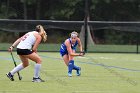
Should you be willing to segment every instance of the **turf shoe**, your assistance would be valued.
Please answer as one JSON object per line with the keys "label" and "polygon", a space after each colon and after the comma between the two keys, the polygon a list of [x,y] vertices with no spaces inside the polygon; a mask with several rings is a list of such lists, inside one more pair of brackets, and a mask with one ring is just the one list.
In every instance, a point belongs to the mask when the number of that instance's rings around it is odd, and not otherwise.
{"label": "turf shoe", "polygon": [[14,81],[14,80],[13,76],[10,72],[6,74],[8,78],[12,81]]}
{"label": "turf shoe", "polygon": [[68,76],[71,77],[72,77],[72,73],[68,72]]}
{"label": "turf shoe", "polygon": [[46,81],[42,80],[40,77],[36,78],[34,76],[32,82],[44,82]]}
{"label": "turf shoe", "polygon": [[80,76],[81,74],[81,68],[79,66],[79,68],[76,72],[77,76]]}

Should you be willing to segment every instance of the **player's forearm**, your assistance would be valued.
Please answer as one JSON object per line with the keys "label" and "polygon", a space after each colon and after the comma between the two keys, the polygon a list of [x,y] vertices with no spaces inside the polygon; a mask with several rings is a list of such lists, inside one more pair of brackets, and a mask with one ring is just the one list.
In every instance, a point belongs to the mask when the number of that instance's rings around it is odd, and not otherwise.
{"label": "player's forearm", "polygon": [[32,49],[33,51],[37,51],[37,49],[39,45],[40,42],[36,42],[33,47]]}
{"label": "player's forearm", "polygon": [[79,53],[70,53],[71,56],[80,56]]}
{"label": "player's forearm", "polygon": [[20,43],[21,39],[20,38],[16,40],[12,45],[13,49],[15,47]]}
{"label": "player's forearm", "polygon": [[41,41],[41,39],[37,39],[37,40],[34,45],[32,49],[34,51],[36,51]]}
{"label": "player's forearm", "polygon": [[83,50],[82,46],[79,46],[79,47],[80,52],[84,51]]}
{"label": "player's forearm", "polygon": [[38,45],[34,45],[32,49],[34,51],[36,51],[38,47]]}

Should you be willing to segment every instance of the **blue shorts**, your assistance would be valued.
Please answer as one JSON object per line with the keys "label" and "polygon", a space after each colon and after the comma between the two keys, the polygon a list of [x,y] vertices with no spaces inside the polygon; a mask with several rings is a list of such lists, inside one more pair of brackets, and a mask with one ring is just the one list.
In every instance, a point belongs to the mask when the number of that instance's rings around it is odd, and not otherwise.
{"label": "blue shorts", "polygon": [[20,55],[28,55],[33,53],[34,52],[28,49],[21,49],[17,48],[17,54]]}
{"label": "blue shorts", "polygon": [[[60,50],[60,54],[63,58],[64,55],[68,55],[68,51],[66,49],[65,51],[61,49]],[[74,51],[76,51],[75,48]]]}
{"label": "blue shorts", "polygon": [[64,55],[68,55],[68,51],[63,51],[65,50],[60,49],[60,54],[63,58]]}

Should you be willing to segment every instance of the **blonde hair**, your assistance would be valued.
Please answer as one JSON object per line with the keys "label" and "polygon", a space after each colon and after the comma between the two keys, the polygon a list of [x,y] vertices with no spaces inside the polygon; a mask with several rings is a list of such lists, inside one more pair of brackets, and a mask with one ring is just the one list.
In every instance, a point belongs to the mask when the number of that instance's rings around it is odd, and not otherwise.
{"label": "blonde hair", "polygon": [[44,29],[42,25],[37,25],[36,27],[36,31],[39,33],[42,38],[43,41],[45,42],[47,39],[47,34]]}
{"label": "blonde hair", "polygon": [[78,38],[78,33],[75,31],[74,31],[70,33],[70,37],[72,37],[72,35],[76,35]]}

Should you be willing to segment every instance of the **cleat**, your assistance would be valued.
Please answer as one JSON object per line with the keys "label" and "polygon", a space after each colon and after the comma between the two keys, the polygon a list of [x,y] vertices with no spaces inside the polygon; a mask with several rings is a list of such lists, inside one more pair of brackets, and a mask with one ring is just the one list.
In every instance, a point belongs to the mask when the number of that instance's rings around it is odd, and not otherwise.
{"label": "cleat", "polygon": [[79,66],[79,71],[78,69],[76,74],[78,75],[76,76],[79,76],[81,75],[81,68]]}
{"label": "cleat", "polygon": [[72,77],[72,74],[70,73],[67,74],[69,75],[67,76]]}
{"label": "cleat", "polygon": [[8,78],[12,81],[14,81],[14,80],[13,76],[10,72],[6,74]]}
{"label": "cleat", "polygon": [[40,77],[36,78],[34,76],[32,82],[44,82],[46,81],[42,80]]}

